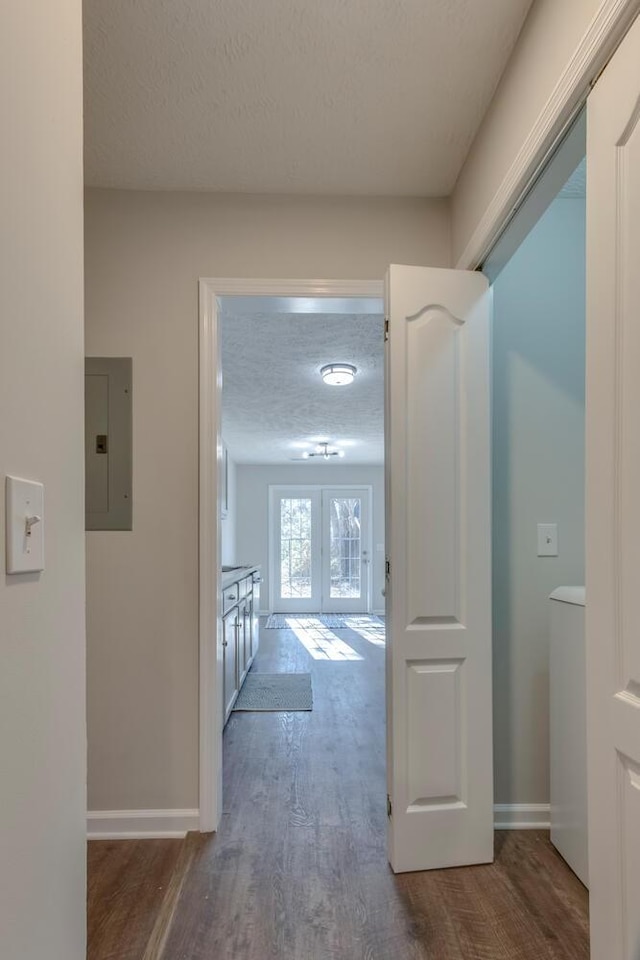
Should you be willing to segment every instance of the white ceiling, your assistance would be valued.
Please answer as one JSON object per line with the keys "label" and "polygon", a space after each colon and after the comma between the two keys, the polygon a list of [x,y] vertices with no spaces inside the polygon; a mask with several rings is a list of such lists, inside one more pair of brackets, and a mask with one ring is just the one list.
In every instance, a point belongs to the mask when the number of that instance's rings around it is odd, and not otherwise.
{"label": "white ceiling", "polygon": [[[382,314],[299,313],[285,314],[256,310],[250,314],[228,308],[229,299],[224,299],[222,314],[223,413],[222,418],[223,437],[234,460],[241,463],[288,463],[301,458],[303,450],[312,451],[318,441],[325,440],[345,451],[344,459],[330,461],[346,465],[350,463],[383,463],[384,378],[383,319]],[[324,384],[319,374],[320,367],[333,361],[353,362],[359,370],[351,386],[333,387]]]}
{"label": "white ceiling", "polygon": [[281,193],[444,196],[450,193],[515,41],[532,0],[233,0],[84,0],[86,177],[89,184],[111,187]]}

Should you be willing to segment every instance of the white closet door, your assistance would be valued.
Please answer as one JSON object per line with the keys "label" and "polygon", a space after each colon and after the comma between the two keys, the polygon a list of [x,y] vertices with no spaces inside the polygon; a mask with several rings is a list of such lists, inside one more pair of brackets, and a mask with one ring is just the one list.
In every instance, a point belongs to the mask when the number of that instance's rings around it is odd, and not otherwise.
{"label": "white closet door", "polygon": [[586,585],[588,782],[591,955],[594,960],[636,960],[640,955],[640,384],[640,21],[636,21],[588,98],[587,127],[587,492]]}
{"label": "white closet door", "polygon": [[389,326],[386,363],[386,408],[387,548],[390,577],[387,586],[387,699],[389,822],[389,858],[394,871],[418,870],[492,861],[493,857],[493,800],[491,662],[491,612],[489,295],[483,274],[392,265],[387,276],[386,307]]}

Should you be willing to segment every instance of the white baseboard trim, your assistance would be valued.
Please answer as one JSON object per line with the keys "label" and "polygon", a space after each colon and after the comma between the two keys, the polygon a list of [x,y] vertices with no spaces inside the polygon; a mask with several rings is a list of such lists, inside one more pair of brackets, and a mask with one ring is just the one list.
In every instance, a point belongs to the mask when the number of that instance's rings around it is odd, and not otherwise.
{"label": "white baseboard trim", "polygon": [[200,818],[198,809],[165,809],[163,810],[132,810],[88,811],[87,816],[87,836],[89,840],[110,839],[177,839],[184,838],[187,832],[200,830]]}
{"label": "white baseboard trim", "polygon": [[384,617],[386,614],[386,608],[382,608],[378,609],[373,609],[372,614],[373,616],[377,616]]}
{"label": "white baseboard trim", "polygon": [[550,829],[550,804],[528,804],[516,803],[514,804],[494,804],[494,829],[501,830]]}
{"label": "white baseboard trim", "polygon": [[[199,810],[195,809],[166,809],[164,810],[131,810],[91,811],[87,813],[87,836],[89,840],[108,839],[139,839],[184,838],[187,832],[200,830]],[[550,829],[550,804],[495,804],[494,809],[494,827],[499,830],[524,829]]]}

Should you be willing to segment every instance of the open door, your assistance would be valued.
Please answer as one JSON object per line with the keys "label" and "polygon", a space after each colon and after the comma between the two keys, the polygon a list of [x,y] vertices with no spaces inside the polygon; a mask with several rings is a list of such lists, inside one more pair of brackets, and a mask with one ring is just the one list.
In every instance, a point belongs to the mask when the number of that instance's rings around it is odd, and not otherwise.
{"label": "open door", "polygon": [[587,497],[586,586],[588,783],[591,946],[593,960],[634,960],[640,957],[640,430],[638,422],[640,406],[640,21],[636,21],[587,100]]}
{"label": "open door", "polygon": [[487,280],[481,273],[391,265],[386,281],[386,388],[387,648],[388,845],[390,865],[397,872],[488,862],[493,860],[493,801],[491,657],[490,404],[490,306]]}

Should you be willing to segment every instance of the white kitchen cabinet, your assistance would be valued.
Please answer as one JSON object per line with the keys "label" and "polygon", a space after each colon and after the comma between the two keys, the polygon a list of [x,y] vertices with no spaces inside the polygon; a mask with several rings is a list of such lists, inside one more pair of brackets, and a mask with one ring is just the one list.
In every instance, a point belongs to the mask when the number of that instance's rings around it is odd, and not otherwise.
{"label": "white kitchen cabinet", "polygon": [[223,581],[223,609],[222,632],[224,693],[223,698],[224,722],[226,723],[257,651],[259,635],[259,585],[261,579],[259,569],[255,567],[240,567],[235,570],[228,571]]}
{"label": "white kitchen cabinet", "polygon": [[239,624],[238,610],[237,606],[224,616],[222,623],[223,633],[222,641],[223,651],[223,675],[224,697],[224,717],[226,722],[236,700],[239,688],[238,681],[238,674],[237,655]]}

